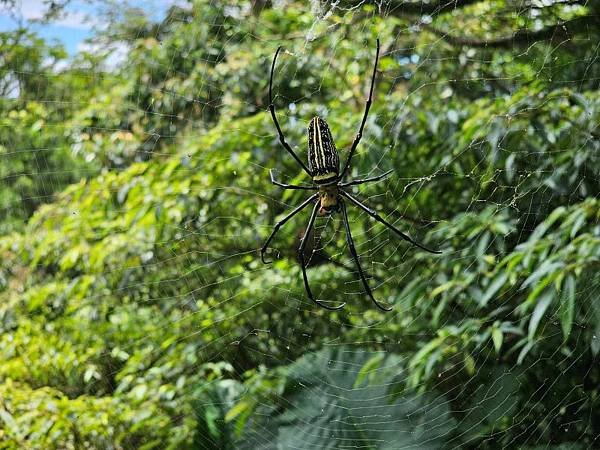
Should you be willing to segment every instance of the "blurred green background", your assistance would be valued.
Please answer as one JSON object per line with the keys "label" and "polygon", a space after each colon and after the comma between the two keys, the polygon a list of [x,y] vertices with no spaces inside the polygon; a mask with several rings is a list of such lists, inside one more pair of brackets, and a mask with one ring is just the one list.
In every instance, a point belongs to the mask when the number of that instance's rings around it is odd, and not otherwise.
{"label": "blurred green background", "polygon": [[[0,36],[0,449],[368,448],[591,448],[600,446],[600,275],[600,0],[487,0],[354,2],[240,1],[229,4],[200,0],[170,5],[160,17],[147,10],[106,2],[103,19],[80,52],[69,55],[60,43],[42,38],[27,20]],[[306,197],[303,191],[281,191],[268,181],[271,167],[284,182],[310,182],[280,145],[268,114],[268,73],[275,49],[283,45],[273,87],[282,128],[303,159],[306,155],[306,125],[316,113],[328,120],[343,161],[362,116],[378,36],[382,44],[373,105],[351,172],[353,176],[372,176],[395,169],[387,180],[353,189],[356,195],[415,238],[444,252],[433,256],[409,245],[359,211],[349,208],[357,248],[378,300],[395,307],[389,314],[378,311],[363,292],[346,246],[339,216],[317,221],[321,241],[308,272],[318,298],[349,303],[335,313],[312,304],[305,294],[295,252],[309,211],[288,222],[273,243],[275,264],[263,266],[257,252],[277,220]],[[70,2],[47,2],[43,23],[58,21]]]}

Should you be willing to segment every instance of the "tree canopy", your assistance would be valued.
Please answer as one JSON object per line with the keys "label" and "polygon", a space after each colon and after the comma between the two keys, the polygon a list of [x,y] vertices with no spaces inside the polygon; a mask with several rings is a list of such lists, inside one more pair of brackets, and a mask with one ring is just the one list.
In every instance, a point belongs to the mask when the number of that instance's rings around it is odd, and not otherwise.
{"label": "tree canopy", "polygon": [[[599,441],[600,261],[600,1],[513,1],[499,0],[339,2],[240,1],[229,4],[198,0],[171,8],[160,20],[143,10],[119,9],[91,40],[102,50],[69,57],[60,45],[47,42],[26,27],[0,33],[0,399],[1,448],[145,448],[407,448],[592,448]],[[273,265],[263,265],[257,252],[277,220],[307,197],[303,191],[282,191],[270,183],[269,168],[287,182],[311,182],[280,145],[268,112],[269,71],[275,50],[282,45],[273,91],[284,133],[304,159],[306,152],[306,125],[315,114],[326,117],[343,160],[362,117],[377,37],[382,43],[372,110],[350,172],[357,177],[395,171],[387,180],[355,189],[357,195],[396,225],[443,254],[431,255],[407,244],[359,211],[349,210],[358,250],[378,298],[395,308],[389,314],[376,309],[364,295],[337,217],[319,221],[320,244],[308,270],[317,296],[348,303],[335,313],[318,307],[305,296],[296,250],[309,215],[291,220],[272,243]],[[119,48],[126,57],[112,58]]]}

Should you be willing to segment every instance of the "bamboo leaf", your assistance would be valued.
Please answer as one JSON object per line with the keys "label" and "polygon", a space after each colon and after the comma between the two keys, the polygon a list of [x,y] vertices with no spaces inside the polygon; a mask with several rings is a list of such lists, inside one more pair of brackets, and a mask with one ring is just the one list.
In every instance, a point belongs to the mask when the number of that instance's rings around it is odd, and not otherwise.
{"label": "bamboo leaf", "polygon": [[532,341],[539,325],[540,321],[548,307],[554,299],[554,290],[548,288],[540,297],[536,305],[532,314],[531,319],[529,323],[528,336]]}
{"label": "bamboo leaf", "polygon": [[504,271],[498,274],[490,284],[482,297],[479,302],[480,306],[485,307],[491,299],[502,287],[506,281],[508,276],[506,272]]}
{"label": "bamboo leaf", "polygon": [[517,359],[517,364],[522,364],[523,361],[526,356],[529,352],[533,346],[534,343],[532,342],[528,342],[522,349]]}
{"label": "bamboo leaf", "polygon": [[568,275],[565,280],[560,297],[560,304],[559,313],[563,335],[565,340],[569,337],[572,327],[574,315],[575,303],[575,287],[576,283],[573,275]]}
{"label": "bamboo leaf", "polygon": [[497,353],[499,353],[502,346],[503,340],[503,335],[502,330],[501,330],[497,327],[493,327],[492,330],[492,338],[494,346],[495,349]]}

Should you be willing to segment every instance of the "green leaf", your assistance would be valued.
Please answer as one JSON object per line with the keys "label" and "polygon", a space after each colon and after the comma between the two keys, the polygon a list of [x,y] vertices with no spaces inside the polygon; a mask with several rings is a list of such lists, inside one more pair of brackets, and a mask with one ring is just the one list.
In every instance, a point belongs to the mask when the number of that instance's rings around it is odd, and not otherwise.
{"label": "green leaf", "polygon": [[476,364],[474,359],[469,353],[465,353],[464,358],[464,364],[468,375],[472,376],[475,372]]}
{"label": "green leaf", "polygon": [[457,283],[455,280],[451,280],[440,285],[431,291],[430,296],[433,300],[436,296],[450,289]]}
{"label": "green leaf", "polygon": [[517,360],[517,364],[522,364],[522,363],[534,344],[534,343],[535,342],[531,341],[524,346],[518,356]]}
{"label": "green leaf", "polygon": [[582,228],[586,221],[586,215],[584,210],[578,210],[574,213],[576,214],[576,218],[571,229],[570,234],[571,239],[572,239],[577,235],[578,231]]}
{"label": "green leaf", "polygon": [[502,271],[492,280],[484,294],[479,302],[481,307],[485,307],[489,301],[502,287],[505,283],[509,275],[504,271]]}
{"label": "green leaf", "polygon": [[234,405],[226,414],[225,416],[225,420],[226,422],[230,422],[237,418],[238,416],[248,409],[251,408],[251,404],[247,401],[242,400]]}
{"label": "green leaf", "polygon": [[[562,269],[564,266],[564,261],[552,261],[551,258],[543,261],[539,267],[525,280],[521,287],[525,288],[537,284],[533,292],[538,291],[545,286],[538,282],[542,277],[546,277],[542,283],[547,283],[551,282],[557,272],[558,269]],[[551,275],[546,276],[547,274]]]}
{"label": "green leaf", "polygon": [[529,323],[528,334],[529,340],[533,340],[534,337],[542,317],[550,304],[551,304],[554,298],[554,289],[546,289],[540,297],[535,307],[533,312]]}
{"label": "green leaf", "polygon": [[600,353],[600,335],[597,334],[593,334],[590,346],[593,355],[596,356]]}
{"label": "green leaf", "polygon": [[501,329],[496,326],[494,326],[491,333],[494,346],[495,349],[497,353],[499,353],[501,349],[503,341],[503,333]]}
{"label": "green leaf", "polygon": [[565,278],[560,297],[559,315],[560,317],[563,336],[565,340],[569,337],[572,327],[574,317],[575,303],[575,292],[576,284],[575,277],[570,274]]}
{"label": "green leaf", "polygon": [[367,361],[359,371],[355,381],[354,388],[361,386],[370,373],[378,368],[381,364],[385,357],[385,353],[381,352],[376,354]]}

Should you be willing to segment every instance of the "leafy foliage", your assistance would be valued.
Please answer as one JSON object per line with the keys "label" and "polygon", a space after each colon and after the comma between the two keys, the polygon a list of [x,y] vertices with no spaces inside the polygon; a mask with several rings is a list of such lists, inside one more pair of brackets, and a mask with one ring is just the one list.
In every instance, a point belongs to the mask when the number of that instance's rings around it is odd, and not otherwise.
{"label": "leafy foliage", "polygon": [[[305,447],[320,448],[326,443],[333,448],[344,446],[347,442],[359,442],[367,448],[390,449],[413,447],[424,448],[438,448],[448,437],[455,424],[442,398],[406,396],[388,402],[388,392],[397,380],[402,367],[401,360],[391,354],[377,359],[383,369],[374,373],[364,368],[371,355],[369,351],[340,347],[306,355],[276,373],[277,381],[264,380],[264,375],[258,374],[249,380],[250,389],[224,419],[231,421],[236,420],[239,429],[245,421],[250,420],[249,425],[245,427],[239,448],[282,448]],[[269,394],[275,398],[274,404],[260,402]],[[254,406],[256,410],[249,414],[248,410]],[[277,390],[276,397],[268,391]]]}
{"label": "leafy foliage", "polygon": [[[97,36],[99,43],[128,46],[128,58],[111,68],[101,56],[81,54],[74,61],[30,33],[2,34],[1,73],[0,164],[0,446],[8,448],[336,448],[349,444],[363,448],[518,447],[593,447],[598,439],[600,320],[598,267],[600,263],[600,105],[596,29],[583,27],[561,44],[537,31],[592,18],[598,2],[531,4],[516,12],[510,2],[462,1],[449,9],[441,4],[415,2],[430,17],[415,20],[413,5],[401,1],[387,12],[356,2],[343,2],[317,16],[293,3],[242,2],[226,7],[206,0],[171,9],[162,23],[126,12]],[[301,191],[281,191],[269,183],[268,168],[275,168],[287,182],[309,182],[280,147],[266,111],[268,72],[274,49],[283,44],[274,93],[289,142],[304,143],[304,123],[314,114],[326,115],[343,158],[362,114],[366,74],[372,62],[375,34],[383,45],[373,110],[351,174],[356,176],[396,169],[394,178],[355,191],[401,227],[444,252],[438,257],[409,248],[360,213],[351,215],[359,249],[380,298],[396,307],[388,316],[372,308],[345,262],[328,263],[344,250],[344,233],[333,233],[309,274],[320,294],[349,304],[338,313],[318,309],[306,299],[295,255],[301,220],[291,222],[274,243],[280,257],[272,266],[261,265],[256,252],[275,220],[304,198]],[[531,31],[524,49],[523,30]]]}
{"label": "leafy foliage", "polygon": [[68,137],[68,120],[73,111],[63,106],[76,99],[72,90],[76,88],[82,94],[76,100],[83,102],[93,91],[86,92],[90,84],[87,76],[75,64],[71,69],[60,70],[60,65],[65,62],[66,55],[61,46],[49,46],[40,38],[25,29],[17,29],[17,31],[0,33],[0,121],[0,232],[4,233],[20,228],[40,204],[51,201],[54,194],[87,173],[93,174],[95,167],[86,163],[72,154]]}

